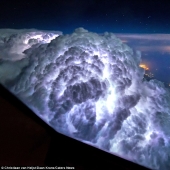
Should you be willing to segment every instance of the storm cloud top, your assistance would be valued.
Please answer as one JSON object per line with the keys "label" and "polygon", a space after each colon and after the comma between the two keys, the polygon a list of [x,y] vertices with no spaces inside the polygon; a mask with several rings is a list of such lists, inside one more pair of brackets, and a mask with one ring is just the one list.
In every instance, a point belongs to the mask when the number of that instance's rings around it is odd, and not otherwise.
{"label": "storm cloud top", "polygon": [[134,51],[120,40],[114,34],[110,33],[97,34],[86,30],[82,28],[78,28],[71,34],[64,35],[60,32],[53,32],[33,30],[15,31],[5,33],[4,29],[0,37],[0,82],[8,89],[25,103],[29,107],[42,119],[57,131],[71,137],[90,144],[104,150],[153,169],[170,169],[169,161],[170,157],[170,92],[164,86],[162,82],[155,80],[147,81],[143,79],[144,71],[139,65],[141,61],[141,55],[139,51]]}

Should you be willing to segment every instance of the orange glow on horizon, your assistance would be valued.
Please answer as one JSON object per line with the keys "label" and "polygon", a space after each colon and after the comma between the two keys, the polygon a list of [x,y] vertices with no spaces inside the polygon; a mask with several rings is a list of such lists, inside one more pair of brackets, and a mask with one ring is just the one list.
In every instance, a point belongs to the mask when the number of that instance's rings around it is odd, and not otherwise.
{"label": "orange glow on horizon", "polygon": [[149,70],[149,66],[148,68],[145,64],[140,64],[139,66],[145,70]]}

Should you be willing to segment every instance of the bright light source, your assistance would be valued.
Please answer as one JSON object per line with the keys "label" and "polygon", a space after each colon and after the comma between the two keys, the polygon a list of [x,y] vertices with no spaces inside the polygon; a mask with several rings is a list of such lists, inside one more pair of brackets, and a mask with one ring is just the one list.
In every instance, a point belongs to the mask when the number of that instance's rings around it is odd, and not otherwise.
{"label": "bright light source", "polygon": [[149,70],[149,67],[146,66],[148,65],[142,64],[138,65],[145,70]]}

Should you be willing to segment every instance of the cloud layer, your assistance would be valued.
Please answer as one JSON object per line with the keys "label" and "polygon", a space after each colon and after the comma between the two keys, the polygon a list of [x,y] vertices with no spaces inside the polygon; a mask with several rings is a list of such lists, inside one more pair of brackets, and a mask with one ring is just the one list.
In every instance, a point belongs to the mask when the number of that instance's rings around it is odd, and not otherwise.
{"label": "cloud layer", "polygon": [[0,82],[25,103],[41,118],[57,131],[64,134],[90,144],[104,150],[148,167],[155,169],[169,169],[170,149],[170,92],[166,89],[162,83],[156,80],[147,81],[143,80],[144,70],[139,67],[141,60],[140,52],[133,50],[123,43],[111,33],[98,34],[90,32],[82,28],[78,28],[72,34],[64,35],[60,32],[50,32],[31,30],[8,33],[3,33],[0,39]]}

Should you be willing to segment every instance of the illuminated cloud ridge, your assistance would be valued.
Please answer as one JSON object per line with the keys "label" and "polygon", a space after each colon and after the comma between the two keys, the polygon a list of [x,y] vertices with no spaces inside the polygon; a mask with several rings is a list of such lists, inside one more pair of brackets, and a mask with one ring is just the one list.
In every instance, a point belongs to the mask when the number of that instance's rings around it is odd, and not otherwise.
{"label": "illuminated cloud ridge", "polygon": [[170,92],[164,87],[163,83],[156,80],[147,81],[143,80],[144,70],[139,67],[141,60],[140,52],[134,51],[117,38],[111,33],[98,34],[90,32],[82,28],[78,28],[72,34],[64,35],[60,32],[52,32],[32,30],[8,31],[3,30],[0,37],[0,82],[20,99],[38,115],[42,119],[56,130],[61,133],[104,150],[153,169],[169,170],[170,166],[169,162],[170,158]]}

